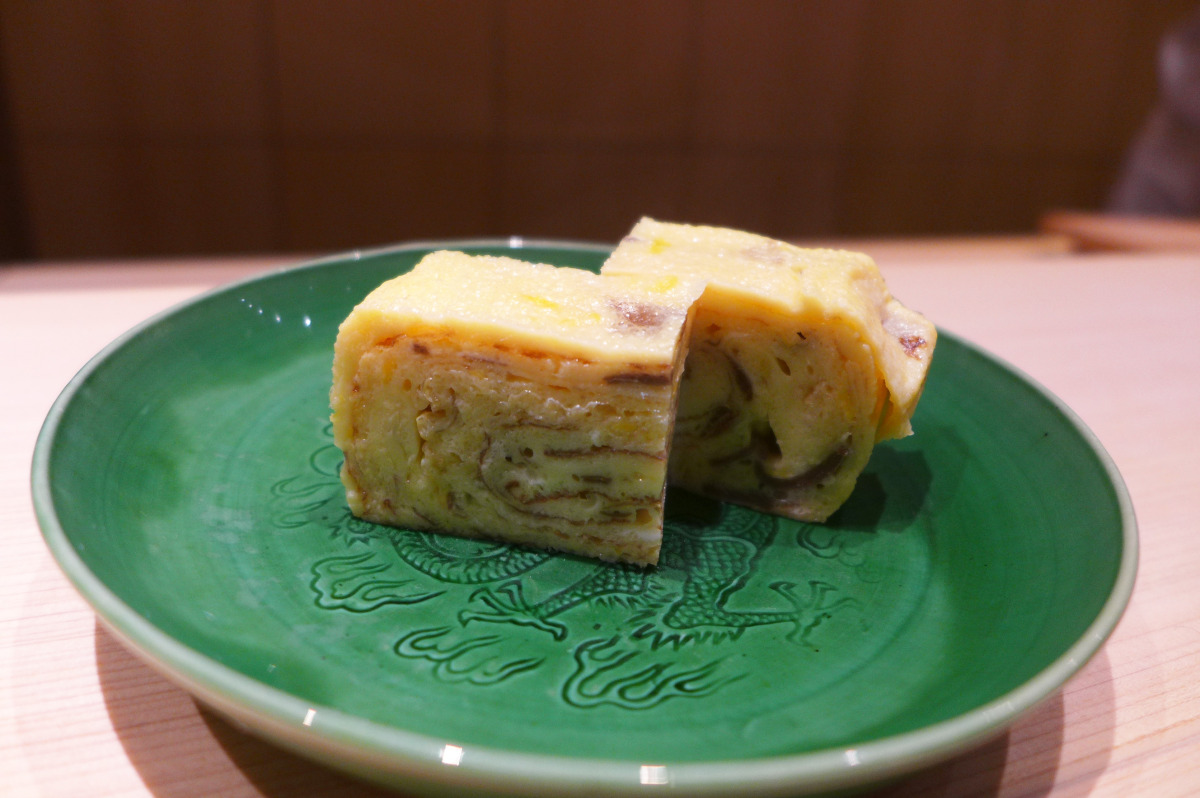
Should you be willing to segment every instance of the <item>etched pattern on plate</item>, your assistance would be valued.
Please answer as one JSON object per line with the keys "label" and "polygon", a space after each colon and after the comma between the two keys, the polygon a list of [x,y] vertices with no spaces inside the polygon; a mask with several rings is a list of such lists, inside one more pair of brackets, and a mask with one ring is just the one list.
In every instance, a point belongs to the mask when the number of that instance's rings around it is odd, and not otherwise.
{"label": "etched pattern on plate", "polygon": [[[430,602],[445,602],[445,622],[403,630],[392,651],[441,682],[489,686],[541,671],[555,679],[563,702],[577,708],[607,705],[630,709],[648,709],[671,699],[709,696],[746,676],[723,645],[758,627],[781,627],[787,645],[815,650],[810,638],[818,627],[841,615],[861,610],[860,602],[822,579],[769,582],[749,609],[741,599],[763,551],[775,542],[781,521],[775,517],[682,493],[673,495],[659,566],[655,569],[604,563],[501,544],[373,525],[353,517],[345,507],[343,489],[337,475],[341,455],[327,438],[309,459],[308,473],[278,481],[272,488],[275,526],[288,529],[323,524],[340,551],[311,563],[311,586],[317,608],[362,613]],[[802,524],[795,540],[784,542],[819,559],[837,558],[851,549],[835,531]],[[525,630],[557,643],[558,663],[545,656],[527,656],[515,629]],[[592,623],[563,623],[567,614],[587,614]],[[581,638],[581,627],[595,633]]]}

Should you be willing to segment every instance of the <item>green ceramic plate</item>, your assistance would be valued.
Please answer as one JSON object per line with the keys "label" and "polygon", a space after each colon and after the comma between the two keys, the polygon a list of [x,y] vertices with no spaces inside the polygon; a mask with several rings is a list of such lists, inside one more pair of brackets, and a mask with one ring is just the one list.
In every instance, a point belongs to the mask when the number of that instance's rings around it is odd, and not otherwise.
{"label": "green ceramic plate", "polygon": [[913,437],[878,448],[851,501],[825,526],[766,516],[687,493],[671,493],[662,564],[652,572],[366,524],[348,515],[336,474],[341,458],[331,443],[327,401],[333,340],[339,323],[371,287],[407,269],[435,245],[596,269],[607,252],[600,247],[515,241],[413,245],[332,259],[221,288],[150,320],[111,344],[72,381],[50,413],[35,451],[32,484],[39,521],[56,560],[106,624],[125,644],[202,700],[276,742],[339,767],[416,792],[621,795],[668,785],[695,795],[776,795],[855,787],[908,772],[978,744],[1057,689],[1093,655],[1116,624],[1135,581],[1136,530],[1129,500],[1113,464],[1077,418],[1055,398],[995,359],[947,333],[940,341]]}

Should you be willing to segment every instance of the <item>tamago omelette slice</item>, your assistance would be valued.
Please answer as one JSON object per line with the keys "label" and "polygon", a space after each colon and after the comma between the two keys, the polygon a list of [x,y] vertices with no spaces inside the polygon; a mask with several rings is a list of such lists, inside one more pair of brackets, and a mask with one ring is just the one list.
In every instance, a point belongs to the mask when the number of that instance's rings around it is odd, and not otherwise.
{"label": "tamago omelette slice", "polygon": [[412,271],[382,284],[359,304],[341,326],[335,347],[331,399],[335,443],[344,452],[343,481],[352,513],[364,519],[385,524],[503,540],[638,564],[656,564],[662,535],[664,491],[677,393],[694,304],[705,287],[700,281],[673,275],[602,276],[576,269],[445,251],[428,254]]}
{"label": "tamago omelette slice", "polygon": [[864,254],[822,249],[804,249],[743,231],[641,220],[602,267],[602,275],[670,275],[701,280],[708,286],[698,303],[679,400],[670,467],[671,483],[765,511],[808,521],[824,521],[848,498],[877,441],[911,434],[910,419],[920,396],[936,341],[935,326],[891,296],[874,262]]}

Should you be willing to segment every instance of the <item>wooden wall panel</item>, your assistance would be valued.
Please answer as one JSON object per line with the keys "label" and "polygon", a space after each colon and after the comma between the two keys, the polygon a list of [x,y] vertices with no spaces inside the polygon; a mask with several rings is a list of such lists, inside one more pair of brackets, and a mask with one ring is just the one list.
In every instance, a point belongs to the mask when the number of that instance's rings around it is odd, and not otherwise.
{"label": "wooden wall panel", "polygon": [[[27,259],[32,255],[31,237],[24,194],[24,185],[17,153],[17,144],[14,132],[7,88],[0,80],[0,261],[15,261]],[[0,35],[0,52],[3,48],[2,34]]]}
{"label": "wooden wall panel", "polygon": [[844,158],[823,149],[797,147],[793,150],[723,149],[704,150],[694,158],[685,182],[688,190],[680,218],[764,232],[786,230],[789,237],[808,238],[827,236],[837,228],[841,215],[836,199],[843,195]]}
{"label": "wooden wall panel", "polygon": [[687,176],[684,158],[671,148],[594,146],[576,147],[514,147],[503,153],[499,185],[501,194],[500,229],[527,236],[570,238],[615,243],[642,214],[668,218],[684,218],[683,186]]}
{"label": "wooden wall panel", "polygon": [[254,4],[235,0],[212,0],[202,3],[163,3],[156,0],[124,0],[112,3],[53,0],[46,2],[7,2],[0,5],[0,22],[4,27],[4,65],[18,129],[23,138],[69,140],[177,138],[194,140],[259,136],[266,128],[270,110],[265,93],[265,73],[259,45],[261,16]]}
{"label": "wooden wall panel", "polygon": [[863,38],[872,7],[869,0],[821,0],[809,3],[751,0],[745,3],[705,3],[700,6],[699,19],[697,94],[694,122],[696,140],[705,149],[777,148],[792,156],[842,150],[860,95],[870,58]]}
{"label": "wooden wall panel", "polygon": [[6,84],[10,90],[16,147],[33,255],[53,258],[103,256],[265,251],[283,244],[274,233],[276,195],[271,168],[274,156],[266,137],[271,115],[260,45],[262,17],[255,5],[229,0],[192,4],[167,4],[151,0],[100,3],[54,1],[5,3],[0,7]]}
{"label": "wooden wall panel", "polygon": [[750,228],[778,236],[828,237],[1028,231],[1049,207],[1101,206],[1125,149],[1155,100],[1155,47],[1164,30],[1195,8],[1192,0],[1056,0],[915,0],[899,4],[870,0],[622,0],[601,5],[540,0],[209,0],[204,3],[7,0],[0,4],[0,47],[10,122],[4,159],[18,178],[1,187],[10,239],[25,253],[45,258],[271,251],[323,252],[414,238],[512,234],[614,240],[641,214]]}
{"label": "wooden wall panel", "polygon": [[285,238],[290,248],[308,252],[327,252],[382,245],[413,238],[477,237],[493,229],[495,184],[490,150],[477,145],[435,144],[425,146],[358,143],[343,145],[288,144],[285,148],[284,191],[285,215]]}
{"label": "wooden wall panel", "polygon": [[490,138],[499,108],[494,87],[501,41],[495,34],[497,26],[496,5],[488,0],[440,0],[434,3],[418,2],[319,0],[277,0],[270,5],[282,129],[287,142],[311,143],[331,139],[341,145],[422,142],[434,147],[449,142],[476,142]]}
{"label": "wooden wall panel", "polygon": [[175,142],[97,143],[53,142],[32,144],[23,151],[26,169],[26,199],[32,235],[42,257],[73,258],[118,255],[253,253],[272,251],[279,240],[272,227],[273,182],[267,168],[271,155],[259,146],[210,146]]}
{"label": "wooden wall panel", "polygon": [[500,34],[504,42],[501,90],[504,98],[503,129],[506,142],[552,144],[583,142],[617,144],[678,145],[687,134],[691,117],[689,16],[694,4],[681,0],[648,3],[637,0],[620,0],[603,4],[555,2],[551,0],[518,0],[507,5]]}

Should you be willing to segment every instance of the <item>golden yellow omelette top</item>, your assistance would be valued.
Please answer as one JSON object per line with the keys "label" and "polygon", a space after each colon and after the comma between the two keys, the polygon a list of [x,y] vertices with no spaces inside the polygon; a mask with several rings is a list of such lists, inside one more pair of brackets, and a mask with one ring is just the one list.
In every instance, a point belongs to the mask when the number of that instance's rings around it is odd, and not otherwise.
{"label": "golden yellow omelette top", "polygon": [[865,254],[826,249],[806,249],[750,233],[730,229],[660,222],[646,217],[637,224],[602,269],[604,276],[662,274],[703,280],[708,287],[702,300],[711,310],[745,316],[760,315],[775,324],[782,318],[806,324],[837,323],[853,328],[873,351],[891,403],[880,427],[880,439],[910,434],[909,419],[919,397],[936,339],[936,329],[923,316],[903,306],[890,293],[874,261]]}
{"label": "golden yellow omelette top", "polygon": [[339,346],[352,347],[357,334],[377,337],[391,333],[412,333],[442,329],[457,336],[599,362],[672,363],[682,326],[693,303],[703,291],[704,284],[685,275],[599,275],[579,269],[524,262],[502,256],[472,256],[452,251],[438,251],[428,255],[408,273],[385,282],[368,295],[343,325]]}

